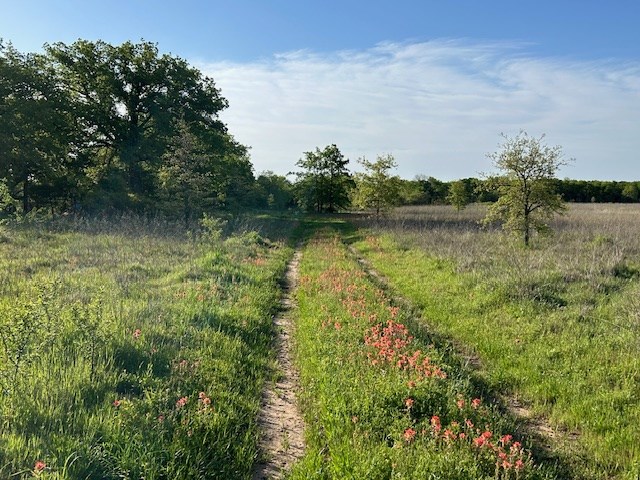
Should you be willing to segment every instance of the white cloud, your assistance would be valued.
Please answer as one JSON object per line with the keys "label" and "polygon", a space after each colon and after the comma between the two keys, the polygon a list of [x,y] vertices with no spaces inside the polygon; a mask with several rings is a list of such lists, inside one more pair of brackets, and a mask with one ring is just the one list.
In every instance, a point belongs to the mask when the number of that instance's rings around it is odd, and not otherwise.
{"label": "white cloud", "polygon": [[259,62],[200,64],[202,70],[214,79],[231,105],[222,118],[239,141],[252,147],[251,154],[257,172],[269,169],[281,174],[293,170],[303,152],[334,143],[353,161],[362,156],[372,159],[378,154],[393,153],[400,166],[398,173],[407,178],[422,174],[448,179],[472,176],[491,169],[485,154],[495,150],[500,142],[499,133],[516,134],[521,128],[536,136],[546,132],[548,144],[562,144],[566,157],[576,157],[574,164],[560,173],[572,178],[640,179],[640,63],[585,62],[525,56],[526,46],[515,44],[473,44],[465,41],[443,40],[423,43],[383,43],[364,51],[341,51],[326,55],[303,51],[287,52]]}

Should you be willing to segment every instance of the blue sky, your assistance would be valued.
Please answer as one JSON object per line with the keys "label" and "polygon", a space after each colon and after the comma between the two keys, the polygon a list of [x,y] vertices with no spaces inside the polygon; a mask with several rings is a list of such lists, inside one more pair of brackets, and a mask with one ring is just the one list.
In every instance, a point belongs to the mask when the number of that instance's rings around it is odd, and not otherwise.
{"label": "blue sky", "polygon": [[596,1],[592,0],[520,1],[463,0],[327,1],[248,0],[159,2],[150,0],[102,1],[0,0],[0,36],[22,51],[39,51],[45,42],[72,42],[78,38],[116,42],[144,39],[157,42],[161,51],[181,56],[214,78],[231,105],[222,117],[238,140],[252,147],[251,154],[257,172],[269,169],[283,174],[291,170],[304,151],[335,142],[354,163],[358,157],[392,153],[399,164],[398,174],[410,178],[419,173],[449,180],[492,170],[486,154],[498,148],[501,132],[512,135],[523,129],[536,136],[546,133],[546,142],[563,146],[565,156],[576,160],[560,172],[561,176],[589,179],[640,179],[640,2],[629,0]]}

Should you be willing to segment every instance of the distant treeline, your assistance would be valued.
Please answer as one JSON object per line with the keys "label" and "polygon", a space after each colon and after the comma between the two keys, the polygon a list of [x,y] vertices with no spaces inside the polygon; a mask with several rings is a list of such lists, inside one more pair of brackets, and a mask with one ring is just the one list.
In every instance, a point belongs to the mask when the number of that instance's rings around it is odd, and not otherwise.
{"label": "distant treeline", "polygon": [[[631,203],[640,201],[640,181],[611,181],[589,180],[553,179],[554,188],[566,202],[587,203]],[[403,203],[408,204],[448,204],[452,186],[457,183],[469,198],[467,203],[482,202],[492,202],[497,200],[497,194],[489,189],[484,188],[485,182],[481,179],[469,178],[448,182],[441,181],[435,178],[418,176],[415,180],[402,180],[405,185],[404,190],[412,193],[404,198]]]}

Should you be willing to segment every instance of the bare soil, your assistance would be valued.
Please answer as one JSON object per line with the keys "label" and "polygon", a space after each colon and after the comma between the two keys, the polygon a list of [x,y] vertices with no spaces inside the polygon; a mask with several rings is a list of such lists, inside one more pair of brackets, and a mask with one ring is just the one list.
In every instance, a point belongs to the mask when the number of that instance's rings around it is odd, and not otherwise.
{"label": "bare soil", "polygon": [[298,280],[298,268],[302,253],[298,249],[286,270],[284,282],[284,292],[281,311],[274,319],[277,335],[275,343],[278,366],[280,373],[278,381],[274,384],[269,385],[263,394],[261,410],[258,417],[258,423],[261,434],[259,445],[261,456],[254,469],[252,480],[280,479],[304,453],[304,423],[296,404],[296,392],[299,388],[298,375],[291,361],[291,351],[292,347],[291,332],[292,328],[290,312],[294,304],[292,294]]}

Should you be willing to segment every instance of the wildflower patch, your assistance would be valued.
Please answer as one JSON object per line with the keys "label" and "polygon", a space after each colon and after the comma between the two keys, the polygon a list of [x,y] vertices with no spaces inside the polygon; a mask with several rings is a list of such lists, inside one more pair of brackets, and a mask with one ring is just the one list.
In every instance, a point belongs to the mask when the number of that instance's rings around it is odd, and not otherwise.
{"label": "wildflower patch", "polygon": [[457,371],[420,331],[412,331],[409,313],[391,302],[388,296],[368,279],[334,232],[323,232],[310,241],[304,252],[298,293],[297,360],[300,367],[303,409],[309,429],[308,453],[292,472],[292,478],[418,478],[511,478],[526,479],[553,478],[552,471],[535,464],[521,438],[515,439],[510,422],[502,418],[492,406],[485,403],[461,372]]}

